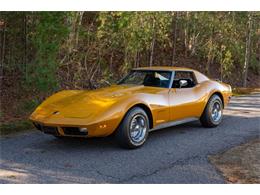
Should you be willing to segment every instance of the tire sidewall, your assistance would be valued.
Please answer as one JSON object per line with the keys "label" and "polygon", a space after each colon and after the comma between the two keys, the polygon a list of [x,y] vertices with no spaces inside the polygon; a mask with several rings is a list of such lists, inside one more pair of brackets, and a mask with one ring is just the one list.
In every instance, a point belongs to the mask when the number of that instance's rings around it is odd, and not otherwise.
{"label": "tire sidewall", "polygon": [[[215,126],[219,125],[221,123],[223,116],[223,105],[222,101],[219,96],[215,95],[211,97],[208,105],[207,111],[208,117],[211,123]],[[221,107],[221,117],[218,121],[214,121],[212,118],[211,113],[213,105],[217,102],[218,102]]]}
{"label": "tire sidewall", "polygon": [[[142,146],[145,142],[147,140],[149,128],[149,121],[148,117],[146,113],[143,109],[137,107],[132,109],[127,113],[127,114],[124,121],[124,128],[126,131],[129,145],[134,148]],[[140,115],[144,116],[147,127],[144,138],[139,142],[135,142],[131,139],[130,132],[130,125],[131,121],[136,115]]]}

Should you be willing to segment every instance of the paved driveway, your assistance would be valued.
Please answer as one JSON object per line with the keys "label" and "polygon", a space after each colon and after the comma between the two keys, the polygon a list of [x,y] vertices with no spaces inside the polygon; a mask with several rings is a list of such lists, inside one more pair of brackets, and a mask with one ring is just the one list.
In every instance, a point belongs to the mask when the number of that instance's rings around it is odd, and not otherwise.
{"label": "paved driveway", "polygon": [[257,137],[259,137],[260,129],[260,94],[258,93],[246,96],[234,97],[230,105],[225,111],[223,122],[219,127],[211,129],[204,128],[200,126],[199,122],[194,122],[187,124],[169,128],[159,131],[151,133],[147,142],[142,148],[134,150],[127,150],[119,148],[114,142],[113,138],[105,138],[82,140],[75,139],[67,140],[59,140],[49,135],[43,134],[35,130],[34,132],[9,137],[1,138],[0,183],[225,183],[224,179],[208,161],[207,156],[213,154],[223,151]]}

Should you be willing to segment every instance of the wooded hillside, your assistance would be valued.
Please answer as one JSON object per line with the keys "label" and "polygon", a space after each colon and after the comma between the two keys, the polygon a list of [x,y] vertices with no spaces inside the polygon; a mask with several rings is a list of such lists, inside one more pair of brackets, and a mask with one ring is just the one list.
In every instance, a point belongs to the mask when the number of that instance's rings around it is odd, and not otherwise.
{"label": "wooded hillside", "polygon": [[255,12],[0,12],[0,25],[1,101],[1,121],[5,121],[11,118],[23,118],[44,98],[57,90],[68,89],[97,88],[103,86],[108,82],[112,83],[123,76],[131,67],[162,65],[191,67],[200,71],[213,78],[217,78],[230,84],[234,87],[240,86],[259,87],[260,61],[260,12]]}

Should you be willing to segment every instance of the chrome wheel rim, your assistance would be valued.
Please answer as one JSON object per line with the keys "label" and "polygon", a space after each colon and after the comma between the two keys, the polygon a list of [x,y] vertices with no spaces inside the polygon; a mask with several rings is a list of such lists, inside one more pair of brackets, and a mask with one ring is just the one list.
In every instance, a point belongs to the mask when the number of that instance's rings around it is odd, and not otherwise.
{"label": "chrome wheel rim", "polygon": [[132,119],[130,123],[130,136],[132,141],[138,143],[142,141],[145,137],[147,129],[147,121],[145,117],[143,115],[137,114]]}
{"label": "chrome wheel rim", "polygon": [[222,110],[221,106],[219,102],[215,102],[212,107],[211,116],[213,121],[216,122],[217,122],[221,119],[222,115]]}

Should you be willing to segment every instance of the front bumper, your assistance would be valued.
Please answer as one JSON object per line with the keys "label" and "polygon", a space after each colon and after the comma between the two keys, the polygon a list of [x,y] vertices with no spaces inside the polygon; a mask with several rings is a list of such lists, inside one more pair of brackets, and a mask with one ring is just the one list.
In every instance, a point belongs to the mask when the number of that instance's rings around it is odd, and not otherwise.
{"label": "front bumper", "polygon": [[82,131],[82,128],[78,127],[65,127],[47,126],[39,123],[33,122],[33,123],[36,128],[44,133],[49,134],[56,136],[64,136],[81,137],[86,137],[88,136],[88,132],[87,128],[84,128],[84,131]]}

